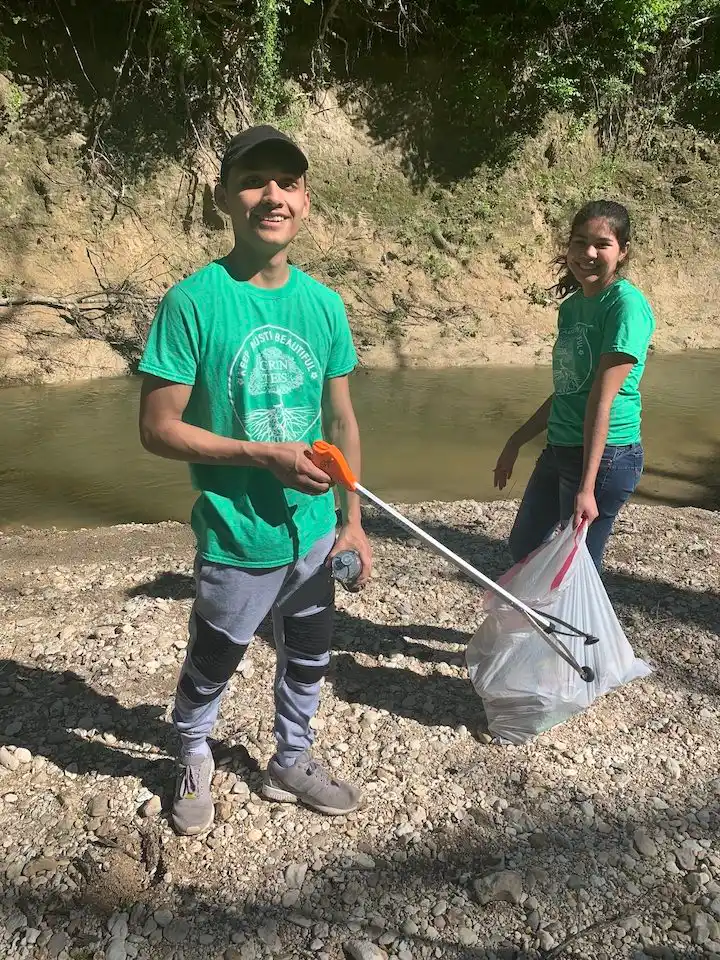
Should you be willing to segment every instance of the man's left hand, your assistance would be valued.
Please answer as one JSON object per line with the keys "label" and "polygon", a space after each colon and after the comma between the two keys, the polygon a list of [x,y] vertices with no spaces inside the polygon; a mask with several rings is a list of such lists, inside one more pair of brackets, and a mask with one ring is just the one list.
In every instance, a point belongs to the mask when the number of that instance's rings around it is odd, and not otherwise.
{"label": "man's left hand", "polygon": [[358,552],[362,565],[362,571],[351,589],[355,591],[362,589],[370,578],[372,567],[372,550],[368,539],[360,523],[349,523],[342,526],[333,549],[328,557],[328,564],[332,559],[332,557],[345,550],[354,550]]}

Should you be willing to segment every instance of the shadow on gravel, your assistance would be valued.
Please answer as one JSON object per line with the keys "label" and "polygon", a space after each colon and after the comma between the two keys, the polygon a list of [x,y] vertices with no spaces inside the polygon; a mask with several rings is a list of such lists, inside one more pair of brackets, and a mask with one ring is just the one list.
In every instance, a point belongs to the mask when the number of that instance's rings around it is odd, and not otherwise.
{"label": "shadow on gravel", "polygon": [[174,571],[167,571],[160,574],[152,580],[141,583],[127,590],[126,595],[131,598],[138,597],[160,598],[174,600],[181,600],[194,599],[195,593],[195,582],[192,576]]}
{"label": "shadow on gravel", "polygon": [[427,676],[408,670],[377,665],[367,666],[360,664],[349,654],[339,652],[333,659],[328,677],[336,696],[348,702],[362,704],[372,708],[388,710],[397,716],[413,719],[425,725],[454,727],[462,723],[474,732],[487,732],[486,721],[482,703],[467,678],[448,677],[436,674]]}
{"label": "shadow on gravel", "polygon": [[[720,632],[720,594],[712,590],[699,591],[657,580],[607,570],[602,576],[609,596],[622,615],[624,610],[642,613],[657,619],[672,616],[711,632]],[[510,560],[504,541],[492,539],[478,532],[464,530],[434,521],[424,524],[426,530],[491,578],[496,578],[509,568]],[[129,590],[127,595],[174,599],[191,599],[194,595],[194,580],[190,575],[174,572],[165,572],[149,582],[139,584]],[[384,628],[387,634],[404,632],[418,639],[434,639],[449,642],[467,642],[468,636],[458,631],[449,631],[445,638],[435,632],[441,628],[419,625],[406,627],[393,625]],[[365,526],[369,534],[409,542],[413,539],[401,529],[390,525],[382,518],[372,514],[366,518]],[[459,580],[467,580],[461,573],[448,566],[448,575]],[[376,569],[375,576],[381,579],[383,572],[381,567]],[[393,576],[398,577],[399,570],[394,566]],[[421,636],[420,630],[430,631]],[[478,587],[478,605],[481,592]]]}
{"label": "shadow on gravel", "polygon": [[[147,916],[160,905],[169,906],[174,914],[191,920],[190,940],[184,944],[184,956],[195,957],[195,937],[214,934],[213,957],[229,945],[232,934],[239,932],[253,942],[257,936],[280,958],[306,956],[319,906],[333,925],[329,948],[352,939],[377,938],[366,919],[360,932],[350,934],[347,925],[356,904],[362,904],[364,917],[383,916],[384,907],[402,913],[402,904],[423,902],[426,912],[439,897],[445,899],[444,928],[437,927],[432,940],[421,932],[401,934],[415,958],[439,956],[455,960],[550,960],[559,956],[608,957],[658,956],[666,960],[701,960],[710,954],[688,942],[659,949],[660,930],[655,920],[686,916],[683,904],[699,902],[704,891],[690,894],[681,875],[673,882],[669,877],[631,893],[625,888],[629,879],[637,880],[639,855],[633,849],[633,834],[638,828],[667,830],[666,822],[689,811],[646,811],[631,820],[620,819],[597,798],[605,828],[583,821],[572,783],[555,791],[556,807],[528,824],[536,843],[506,835],[504,814],[472,805],[460,823],[449,822],[430,831],[419,828],[419,842],[391,837],[378,843],[360,842],[359,847],[374,862],[361,864],[352,859],[359,840],[330,833],[317,851],[323,863],[318,871],[309,871],[296,905],[280,907],[276,890],[288,862],[280,847],[258,873],[255,890],[240,900],[207,880],[202,886],[182,882],[186,861],[197,856],[165,833],[161,853],[176,881],[134,892],[133,900],[107,903],[107,912],[132,907],[130,932],[140,932]],[[520,949],[504,937],[525,927],[528,908],[504,902],[479,905],[473,889],[474,880],[490,879],[501,868],[518,872],[524,892],[537,900],[538,921],[558,945],[544,951]],[[20,888],[16,905],[39,928],[42,916],[57,929],[73,911],[72,897]],[[498,931],[484,943],[463,946],[455,942],[465,915]],[[698,841],[717,836],[720,809],[716,802],[691,830]],[[645,921],[654,929],[653,944],[646,956],[633,934]],[[524,806],[524,785],[497,784],[511,805]],[[467,776],[463,784],[471,797],[481,780]],[[632,921],[620,939],[606,942],[625,921]],[[219,883],[226,860],[222,849],[217,848]],[[265,954],[258,944],[258,952],[232,952],[241,958]],[[451,902],[457,894],[467,898],[456,912]],[[89,917],[92,908],[82,901],[74,903]],[[81,933],[82,924],[76,921],[70,940]],[[608,865],[602,867],[596,857],[605,853]],[[550,886],[552,874],[559,878],[559,889]],[[305,931],[297,920],[309,917]],[[98,924],[107,943],[105,922]],[[0,920],[8,909],[0,903]],[[668,853],[674,843],[667,837]],[[85,934],[87,946],[94,940]]]}
{"label": "shadow on gravel", "polygon": [[26,748],[34,755],[43,756],[61,768],[81,775],[93,772],[118,777],[136,775],[152,793],[164,794],[175,773],[172,760],[148,755],[112,744],[85,740],[74,729],[91,729],[111,735],[113,739],[152,744],[172,755],[176,749],[176,737],[173,727],[161,718],[166,709],[165,705],[139,704],[131,709],[122,706],[112,695],[99,692],[87,680],[71,671],[57,672],[29,666],[9,659],[0,659],[0,675],[3,685],[12,685],[13,694],[0,698],[0,728],[6,731],[0,742]]}

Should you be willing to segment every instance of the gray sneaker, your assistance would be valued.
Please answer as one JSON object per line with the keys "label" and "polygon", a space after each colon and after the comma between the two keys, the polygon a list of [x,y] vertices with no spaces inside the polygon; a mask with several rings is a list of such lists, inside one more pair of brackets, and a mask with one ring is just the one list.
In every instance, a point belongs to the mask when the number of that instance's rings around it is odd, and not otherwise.
{"label": "gray sneaker", "polygon": [[322,766],[312,760],[308,751],[300,755],[293,766],[286,768],[281,766],[274,757],[269,762],[262,790],[265,799],[277,802],[300,802],[313,809],[328,815],[345,815],[357,809],[361,799],[360,791],[350,783],[333,778]]}
{"label": "gray sneaker", "polygon": [[172,810],[172,819],[178,834],[192,836],[203,833],[209,829],[214,819],[214,806],[210,791],[211,783],[215,768],[213,757],[210,753],[206,756],[200,756],[187,763],[179,761],[175,795]]}

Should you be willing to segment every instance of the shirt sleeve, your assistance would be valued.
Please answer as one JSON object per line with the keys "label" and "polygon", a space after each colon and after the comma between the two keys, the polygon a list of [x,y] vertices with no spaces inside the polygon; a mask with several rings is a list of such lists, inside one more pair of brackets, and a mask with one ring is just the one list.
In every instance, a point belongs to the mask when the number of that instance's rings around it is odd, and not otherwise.
{"label": "shirt sleeve", "polygon": [[146,345],[138,368],[140,372],[150,374],[171,381],[191,386],[195,384],[199,355],[199,337],[197,315],[192,301],[181,289],[176,286],[168,290],[160,303],[149,330]]}
{"label": "shirt sleeve", "polygon": [[626,354],[634,358],[636,362],[644,362],[655,326],[654,317],[649,303],[639,291],[637,296],[620,298],[611,308],[606,318],[601,349],[601,354],[618,353]]}
{"label": "shirt sleeve", "polygon": [[345,307],[342,300],[338,295],[333,327],[333,339],[325,378],[334,378],[347,375],[354,369],[358,362],[358,358],[352,337]]}

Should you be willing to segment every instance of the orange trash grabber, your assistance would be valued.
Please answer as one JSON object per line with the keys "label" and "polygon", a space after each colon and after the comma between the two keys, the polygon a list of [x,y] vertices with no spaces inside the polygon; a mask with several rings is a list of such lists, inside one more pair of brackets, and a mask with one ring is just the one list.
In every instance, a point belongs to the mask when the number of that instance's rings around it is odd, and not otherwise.
{"label": "orange trash grabber", "polygon": [[392,518],[400,525],[438,554],[462,571],[476,583],[496,594],[525,618],[540,634],[553,650],[559,656],[589,684],[596,678],[591,667],[580,665],[559,637],[563,635],[583,638],[586,646],[598,642],[598,638],[558,619],[541,613],[528,606],[478,570],[359,483],[354,475],[341,451],[335,446],[323,440],[318,440],[312,446],[311,461],[332,479],[334,483],[360,495]]}

